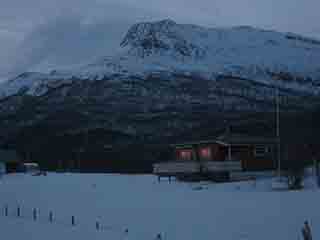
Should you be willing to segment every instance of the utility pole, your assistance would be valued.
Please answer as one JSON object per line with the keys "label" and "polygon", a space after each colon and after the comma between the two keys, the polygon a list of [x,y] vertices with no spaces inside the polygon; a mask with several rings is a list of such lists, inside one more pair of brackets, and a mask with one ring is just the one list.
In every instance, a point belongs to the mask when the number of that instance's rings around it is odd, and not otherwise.
{"label": "utility pole", "polygon": [[[280,96],[279,87],[279,83],[275,84],[276,88],[276,130],[277,148],[278,148],[277,155],[278,168],[277,169],[279,180],[281,177],[281,145],[280,128]],[[275,79],[278,81],[280,81],[280,78]]]}
{"label": "utility pole", "polygon": [[316,169],[317,183],[317,184],[320,189],[320,175],[319,162],[317,158],[316,163]]}

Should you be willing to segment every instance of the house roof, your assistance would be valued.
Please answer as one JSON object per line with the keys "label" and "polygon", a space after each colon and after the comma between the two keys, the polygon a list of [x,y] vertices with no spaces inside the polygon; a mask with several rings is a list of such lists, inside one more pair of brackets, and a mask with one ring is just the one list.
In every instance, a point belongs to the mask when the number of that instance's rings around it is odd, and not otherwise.
{"label": "house roof", "polygon": [[236,134],[230,133],[232,134],[225,134],[221,135],[216,138],[216,142],[219,142],[224,143],[228,145],[232,145],[245,144],[243,145],[250,144],[267,144],[276,143],[278,138],[274,137],[256,136],[240,134]]}
{"label": "house roof", "polygon": [[177,144],[172,145],[177,148],[186,148],[191,147],[194,145],[211,144],[216,143],[222,145],[241,145],[262,144],[273,144],[277,142],[277,140],[275,137],[255,136],[242,134],[226,133],[227,134],[220,135],[215,138],[214,138],[207,140],[203,140]]}
{"label": "house roof", "polygon": [[20,160],[20,159],[16,151],[12,150],[0,149],[0,162],[10,163],[11,162],[19,162]]}

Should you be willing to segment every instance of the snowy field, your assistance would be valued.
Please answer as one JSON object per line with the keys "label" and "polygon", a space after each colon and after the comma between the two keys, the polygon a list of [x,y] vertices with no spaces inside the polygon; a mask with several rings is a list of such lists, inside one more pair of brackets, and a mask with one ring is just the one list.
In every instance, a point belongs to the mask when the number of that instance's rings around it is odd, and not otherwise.
{"label": "snowy field", "polygon": [[[301,240],[301,228],[305,219],[310,220],[315,240],[320,238],[320,215],[319,208],[320,192],[312,188],[298,192],[277,192],[271,191],[271,180],[260,180],[255,183],[250,182],[223,184],[203,183],[157,182],[157,178],[153,176],[141,176],[86,174],[56,174],[52,173],[47,176],[13,175],[4,176],[0,182],[0,201],[1,211],[0,222],[1,228],[0,233],[1,239],[16,240],[58,240],[125,239],[149,240],[156,239],[156,234],[161,233],[162,239],[169,240],[204,240],[208,239],[231,240],[273,240],[280,239]],[[33,222],[32,215],[32,208],[40,209],[37,220]],[[5,216],[4,207],[7,203],[9,207],[9,217]],[[49,211],[53,212],[53,223],[48,222]],[[21,216],[17,218],[17,206],[21,206]],[[96,220],[101,225],[98,232],[95,228]],[[71,220],[74,214],[76,226],[72,226]]]}

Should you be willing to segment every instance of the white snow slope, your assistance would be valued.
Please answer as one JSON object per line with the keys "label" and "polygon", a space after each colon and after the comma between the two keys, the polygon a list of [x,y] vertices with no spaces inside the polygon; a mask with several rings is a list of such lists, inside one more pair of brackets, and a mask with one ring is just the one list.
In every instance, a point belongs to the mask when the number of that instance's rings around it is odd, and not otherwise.
{"label": "white snow slope", "polygon": [[[164,181],[159,184],[155,176],[138,176],[91,174],[55,174],[51,173],[47,176],[35,177],[28,175],[12,175],[6,176],[0,181],[1,211],[0,221],[1,227],[1,239],[20,240],[52,240],[125,239],[149,240],[155,239],[157,234],[161,233],[163,239],[180,240],[211,239],[228,240],[232,239],[239,240],[301,239],[301,227],[305,219],[310,220],[315,240],[320,237],[320,216],[318,208],[320,193],[317,189],[294,192],[271,192],[270,180],[259,180],[255,186],[251,182],[224,184],[196,183],[192,184],[175,182],[170,184]],[[32,208],[41,209],[37,221],[32,220]],[[54,211],[54,222],[49,224],[48,217],[49,211]],[[5,218],[3,208],[7,203],[9,207],[9,216]],[[21,208],[21,218],[15,217],[18,204]],[[101,225],[100,231],[95,231],[95,223],[98,219]],[[76,226],[71,226],[71,215],[76,217]]]}
{"label": "white snow slope", "polygon": [[[21,76],[5,83],[0,86],[0,97],[17,93],[23,87],[27,87],[30,94],[41,94],[46,88],[42,86],[61,79],[60,83],[73,76],[83,79],[99,80],[106,76],[114,74],[129,75],[144,75],[151,72],[182,73],[194,73],[213,80],[217,74],[232,74],[236,76],[248,78],[262,82],[270,82],[271,78],[269,72],[280,72],[289,73],[296,77],[309,78],[319,82],[320,76],[320,41],[293,34],[262,30],[250,27],[218,28],[210,29],[192,25],[178,24],[170,20],[147,23],[140,23],[131,27],[121,44],[118,53],[113,56],[102,58],[89,65],[67,71],[55,71],[40,78],[37,73],[33,78],[32,74],[27,77]],[[303,83],[292,82],[285,87],[304,88]]]}

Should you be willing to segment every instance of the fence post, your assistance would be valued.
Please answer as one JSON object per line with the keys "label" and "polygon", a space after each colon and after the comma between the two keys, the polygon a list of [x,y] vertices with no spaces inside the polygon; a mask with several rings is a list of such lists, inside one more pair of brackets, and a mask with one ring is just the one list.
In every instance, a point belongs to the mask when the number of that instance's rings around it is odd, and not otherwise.
{"label": "fence post", "polygon": [[51,210],[49,213],[49,220],[52,224],[53,220],[53,214]]}
{"label": "fence post", "polygon": [[75,226],[75,218],[76,217],[72,216],[72,226]]}
{"label": "fence post", "polygon": [[99,231],[100,227],[100,225],[98,221],[96,223],[96,230]]}
{"label": "fence post", "polygon": [[37,211],[35,207],[33,210],[33,220],[36,221],[37,217]]}
{"label": "fence post", "polygon": [[20,217],[21,213],[20,211],[20,207],[18,205],[17,210],[17,217]]}
{"label": "fence post", "polygon": [[5,209],[5,215],[7,218],[8,214],[8,206],[6,204]]}
{"label": "fence post", "polygon": [[156,240],[162,240],[162,236],[160,232],[158,235],[157,233]]}

